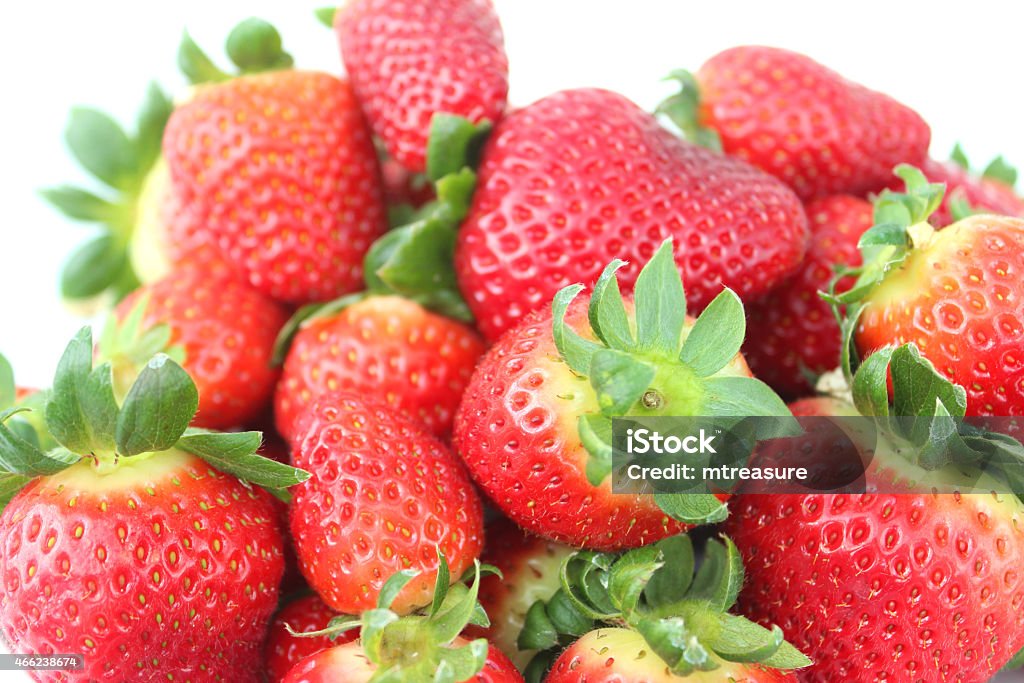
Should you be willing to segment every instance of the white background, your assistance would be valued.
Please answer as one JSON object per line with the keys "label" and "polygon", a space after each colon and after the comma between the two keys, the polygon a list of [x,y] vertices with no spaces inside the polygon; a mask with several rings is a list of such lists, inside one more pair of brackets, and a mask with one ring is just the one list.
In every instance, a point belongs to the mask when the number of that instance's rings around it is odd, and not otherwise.
{"label": "white background", "polygon": [[[976,0],[969,3],[905,2],[812,3],[559,0],[495,0],[505,31],[512,78],[511,100],[519,106],[563,87],[598,86],[620,91],[649,109],[672,89],[659,80],[675,67],[695,68],[719,50],[743,43],[769,44],[802,51],[855,80],[892,95],[918,110],[933,126],[933,153],[943,158],[958,139],[978,165],[998,153],[1024,166],[1021,12],[1014,3]],[[45,185],[86,180],[63,147],[62,134],[67,109],[74,104],[96,105],[123,121],[132,121],[147,82],[154,77],[172,91],[184,83],[175,68],[176,44],[186,25],[199,44],[220,59],[224,36],[237,20],[253,14],[273,21],[283,32],[286,46],[301,66],[341,72],[334,36],[314,20],[310,11],[326,2],[288,0],[133,2],[74,1],[6,2],[0,10],[0,62],[3,66],[3,100],[0,111],[0,350],[12,360],[22,384],[47,385],[62,347],[82,322],[60,306],[56,284],[61,262],[91,229],[65,221],[38,198],[36,190]]]}

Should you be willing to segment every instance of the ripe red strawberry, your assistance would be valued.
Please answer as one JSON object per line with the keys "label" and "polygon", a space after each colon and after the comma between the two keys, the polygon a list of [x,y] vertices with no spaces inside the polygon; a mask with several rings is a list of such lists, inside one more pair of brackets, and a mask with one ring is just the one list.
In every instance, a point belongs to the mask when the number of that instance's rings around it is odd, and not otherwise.
{"label": "ripe red strawberry", "polygon": [[652,495],[613,493],[611,482],[611,421],[614,416],[786,414],[785,406],[764,384],[752,378],[739,350],[744,334],[744,309],[733,291],[722,292],[696,321],[686,317],[686,300],[669,241],[665,242],[637,278],[635,301],[625,304],[619,292],[614,273],[623,264],[617,260],[605,269],[590,300],[589,313],[582,303],[568,307],[583,285],[570,286],[557,295],[551,311],[537,311],[493,346],[483,357],[467,389],[456,417],[453,441],[477,483],[509,518],[529,531],[565,544],[600,549],[638,547],[680,532],[688,524],[720,520],[726,510],[711,496],[682,496],[698,508],[661,510]]}
{"label": "ripe red strawberry", "polygon": [[919,202],[927,194],[924,210],[910,210],[912,224],[892,237],[893,243],[875,262],[891,263],[886,271],[867,269],[857,313],[856,346],[863,357],[884,346],[913,342],[946,378],[968,390],[967,415],[1024,416],[1024,356],[1020,348],[1024,333],[1024,293],[1020,276],[1024,263],[1024,219],[983,215],[970,216],[936,233],[927,223],[928,214],[940,203],[941,187],[928,186],[919,175],[911,178],[911,200],[891,193],[881,199],[892,203]]}
{"label": "ripe red strawberry", "polygon": [[192,98],[173,112],[164,136],[163,151],[168,164],[175,205],[183,209],[169,219],[170,246],[181,244],[185,250],[197,241],[216,244],[224,258],[238,269],[243,279],[274,299],[291,303],[328,300],[361,287],[363,257],[373,240],[384,231],[386,223],[377,160],[369,132],[348,83],[323,73],[290,70],[244,76],[198,88]]}
{"label": "ripe red strawberry", "polygon": [[618,257],[631,262],[623,274],[623,288],[631,290],[639,268],[668,236],[678,244],[677,263],[685,277],[690,305],[700,310],[725,286],[733,288],[743,300],[754,299],[781,282],[800,263],[806,247],[807,221],[798,199],[783,184],[739,160],[722,156],[678,139],[630,101],[614,93],[598,90],[571,90],[551,95],[506,117],[495,129],[484,150],[472,207],[460,230],[455,260],[459,284],[484,336],[492,341],[533,311],[548,304],[558,289],[575,282],[593,284],[607,260]]}
{"label": "ripe red strawberry", "polygon": [[[1019,572],[1024,556],[1024,508],[1014,496],[1006,494],[901,493],[887,490],[865,494],[784,494],[739,496],[733,500],[726,529],[743,553],[749,579],[740,598],[740,609],[755,621],[779,624],[788,639],[816,662],[800,679],[809,683],[849,680],[884,680],[896,683],[943,680],[961,683],[982,683],[995,674],[1024,644],[1024,576]],[[793,414],[811,416],[844,413],[849,409],[833,399],[808,399],[792,404]],[[916,478],[930,476],[918,468]]]}
{"label": "ripe red strawberry", "polygon": [[335,26],[345,66],[374,133],[382,140],[389,154],[411,171],[424,171],[428,132],[435,113],[455,114],[476,123],[486,120],[497,122],[505,107],[508,88],[508,66],[500,24],[490,0],[436,0],[427,4],[411,0],[354,0],[343,5],[335,14]]}
{"label": "ripe red strawberry", "polygon": [[[357,642],[350,642],[329,649],[307,658],[294,667],[283,680],[283,683],[335,683],[342,680],[348,683],[369,683],[379,668],[366,655],[361,645]],[[491,645],[488,649],[483,670],[468,679],[464,679],[465,683],[522,683],[523,678],[515,667],[502,652]],[[468,641],[460,638],[453,641],[453,645],[465,647]],[[415,657],[416,651],[409,651],[410,659]]]}
{"label": "ripe red strawberry", "polygon": [[698,139],[714,139],[726,153],[743,159],[787,183],[804,200],[835,194],[860,195],[886,187],[893,167],[900,163],[920,164],[925,160],[930,141],[930,128],[917,113],[892,98],[852,82],[802,54],[770,47],[742,46],[723,51],[706,62],[695,75],[679,72],[685,91],[662,106],[664,111]]}
{"label": "ripe red strawberry", "polygon": [[297,419],[309,409],[313,401],[324,394],[339,390],[352,391],[384,403],[418,422],[435,435],[445,437],[449,434],[455,410],[483,347],[480,337],[468,326],[432,312],[410,300],[393,296],[371,296],[340,310],[306,320],[290,346],[276,394],[276,422],[279,433],[287,436],[294,434]]}
{"label": "ripe red strawberry", "polygon": [[[835,274],[835,266],[858,266],[862,262],[858,242],[862,233],[872,226],[873,207],[868,201],[846,195],[837,195],[808,203],[805,208],[811,225],[810,247],[804,262],[797,273],[761,300],[748,306],[748,333],[743,352],[754,374],[784,396],[801,396],[813,390],[809,377],[837,368],[840,358],[840,329],[829,304],[820,298],[819,292],[827,289]],[[854,283],[851,276],[837,283],[836,291],[845,291]]]}
{"label": "ripe red strawberry", "polygon": [[300,637],[292,634],[289,630],[299,633],[318,631],[327,628],[331,620],[338,615],[316,595],[308,595],[293,600],[278,612],[272,621],[266,646],[265,669],[271,683],[280,683],[295,665],[306,658],[332,647],[349,641],[358,636],[358,632],[353,630],[343,633],[334,641],[327,635],[311,637]]}
{"label": "ripe red strawberry", "polygon": [[116,388],[124,394],[131,380],[155,352],[174,350],[175,359],[188,371],[199,390],[200,406],[194,422],[194,426],[218,429],[237,427],[259,417],[270,403],[278,374],[271,361],[276,337],[288,318],[284,309],[249,286],[222,275],[193,267],[186,267],[173,271],[163,279],[140,288],[119,305],[115,314],[117,327],[108,328],[99,344],[99,356],[114,363]]}
{"label": "ripe red strawberry", "polygon": [[345,392],[323,396],[312,402],[291,441],[294,464],[315,473],[308,483],[295,489],[291,510],[291,527],[300,566],[309,583],[332,609],[352,615],[373,607],[383,584],[395,572],[408,569],[421,571],[395,601],[394,609],[402,614],[429,602],[438,565],[438,550],[446,557],[456,578],[470,567],[481,551],[483,533],[481,504],[461,464],[443,444],[417,424],[360,393]]}
{"label": "ripe red strawberry", "polygon": [[[543,671],[544,658],[555,655],[544,683],[669,683],[683,680],[722,683],[796,682],[797,677],[789,670],[808,666],[810,661],[782,638],[776,627],[768,630],[730,612],[743,581],[743,566],[735,545],[727,538],[707,541],[701,567],[694,573],[694,552],[690,539],[683,534],[618,556],[582,551],[565,559],[562,569],[563,585],[552,599],[532,606],[519,642],[547,648],[526,670],[530,680]],[[577,635],[562,652],[559,643]]]}
{"label": "ripe red strawberry", "polygon": [[485,563],[497,567],[502,575],[486,575],[481,582],[479,599],[491,622],[487,629],[470,628],[467,633],[484,637],[507,656],[519,670],[524,670],[536,651],[520,650],[516,640],[523,627],[529,608],[538,600],[548,601],[561,585],[559,571],[564,560],[573,552],[571,548],[525,532],[505,518],[499,518],[486,526],[486,542],[481,559]]}
{"label": "ripe red strawberry", "polygon": [[249,681],[252,659],[259,656],[283,571],[282,538],[268,494],[248,484],[282,488],[302,480],[305,473],[255,456],[260,434],[186,431],[198,403],[197,391],[186,372],[163,354],[153,357],[120,405],[114,399],[110,365],[92,366],[92,339],[87,327],[73,340],[62,358],[45,409],[46,427],[61,446],[46,452],[12,430],[6,412],[0,418],[0,453],[5,491],[19,490],[0,515],[0,627],[12,650],[43,655],[76,651],[84,655],[85,669],[58,675],[52,680],[109,681],[149,679]]}
{"label": "ripe red strawberry", "polygon": [[954,161],[940,162],[927,158],[922,164],[921,171],[931,183],[943,183],[946,187],[946,193],[940,206],[930,218],[930,222],[937,227],[945,227],[960,218],[955,210],[957,202],[963,202],[968,211],[978,213],[991,213],[1009,216],[1024,217],[1024,199],[1017,195],[1012,184],[1000,178],[984,175],[977,177]]}

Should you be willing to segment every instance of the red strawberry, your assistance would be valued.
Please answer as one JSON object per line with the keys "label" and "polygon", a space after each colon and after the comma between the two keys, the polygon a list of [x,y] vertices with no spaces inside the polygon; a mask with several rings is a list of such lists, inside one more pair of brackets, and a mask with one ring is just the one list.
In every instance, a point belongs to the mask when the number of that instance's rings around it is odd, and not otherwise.
{"label": "red strawberry", "polygon": [[[748,307],[748,335],[743,352],[754,374],[783,395],[798,396],[813,390],[808,375],[817,375],[838,367],[840,356],[840,331],[830,306],[818,294],[828,289],[837,265],[858,266],[862,262],[857,243],[862,233],[872,226],[872,205],[867,201],[847,195],[837,195],[808,203],[805,208],[811,225],[811,239],[808,254],[798,273],[759,301]],[[837,284],[837,291],[845,291],[853,284],[854,278],[845,278]]]}
{"label": "red strawberry", "polygon": [[500,24],[490,0],[436,0],[426,3],[410,0],[354,0],[343,5],[335,15],[335,25],[345,66],[375,134],[382,140],[391,156],[412,171],[424,171],[428,132],[433,116],[438,113],[458,115],[476,123],[486,120],[497,122],[505,107],[508,85],[508,67]]}
{"label": "red strawberry", "polygon": [[672,237],[678,246],[677,263],[686,280],[690,305],[700,310],[725,286],[735,289],[743,300],[758,298],[796,269],[805,251],[808,224],[799,201],[786,186],[737,159],[725,157],[680,140],[659,125],[654,118],[620,95],[596,89],[559,92],[515,112],[499,124],[485,146],[473,205],[460,231],[455,260],[460,287],[485,337],[494,340],[532,311],[548,304],[558,289],[575,282],[593,284],[607,260],[618,256],[631,262],[623,274],[623,288],[631,290],[640,265],[647,261],[665,238]]}
{"label": "red strawberry", "polygon": [[943,227],[955,222],[960,216],[954,215],[957,202],[964,202],[968,211],[979,213],[991,213],[1010,216],[1024,217],[1024,200],[1015,193],[1012,183],[1006,182],[1000,178],[985,176],[975,177],[965,168],[952,161],[942,163],[928,158],[922,163],[921,170],[930,182],[945,184],[946,193],[940,206],[929,219],[932,224],[938,227]]}
{"label": "red strawberry", "polygon": [[106,331],[99,345],[100,356],[114,363],[116,384],[123,385],[131,381],[153,353],[175,349],[175,356],[195,381],[200,393],[200,405],[194,426],[220,429],[240,426],[260,416],[270,402],[278,374],[271,364],[275,339],[287,319],[286,312],[278,305],[247,285],[199,268],[186,267],[173,271],[161,280],[142,287],[121,303],[114,314],[121,329],[113,327]]}
{"label": "red strawberry", "polygon": [[677,533],[689,524],[720,520],[725,509],[710,496],[685,496],[691,505],[700,500],[700,509],[662,511],[651,495],[614,494],[611,485],[611,421],[614,416],[787,414],[784,404],[763,384],[751,378],[739,349],[744,333],[743,306],[730,290],[719,295],[697,321],[686,317],[685,297],[669,241],[665,242],[638,277],[635,301],[626,305],[619,293],[614,273],[623,263],[615,261],[604,271],[590,300],[589,316],[583,305],[568,306],[583,285],[570,286],[557,295],[551,311],[537,311],[499,341],[483,357],[467,389],[456,418],[453,441],[476,481],[506,515],[529,531],[566,544],[601,549],[634,548]]}
{"label": "red strawberry", "polygon": [[681,71],[678,75],[685,90],[662,107],[684,130],[701,139],[713,139],[727,154],[735,155],[783,180],[805,200],[836,194],[860,195],[883,188],[890,180],[892,168],[899,163],[920,164],[925,160],[930,141],[930,128],[916,112],[891,98],[852,82],[802,54],[770,47],[740,46],[719,53],[706,62],[694,76]]}
{"label": "red strawberry", "polygon": [[317,595],[308,595],[294,600],[279,611],[272,622],[265,650],[266,654],[265,667],[270,683],[280,683],[291,669],[299,662],[337,644],[343,644],[358,636],[358,632],[353,630],[340,634],[339,639],[334,641],[329,636],[301,637],[293,635],[288,629],[298,633],[317,631],[327,628],[331,619],[337,616]]}
{"label": "red strawberry", "polygon": [[396,571],[409,569],[423,572],[404,589],[394,605],[397,612],[406,612],[429,602],[440,550],[450,562],[455,578],[471,566],[482,546],[482,513],[480,503],[460,463],[444,445],[413,422],[359,393],[341,393],[322,396],[311,404],[291,441],[294,464],[315,473],[308,483],[295,489],[290,521],[300,566],[309,583],[332,609],[352,614],[374,607],[383,583]]}
{"label": "red strawberry", "polygon": [[387,404],[425,426],[432,433],[445,438],[450,431],[455,410],[484,345],[478,335],[465,325],[427,310],[415,302],[395,296],[372,296],[334,312],[308,319],[295,337],[287,356],[276,396],[276,421],[279,432],[287,436],[294,434],[296,421],[319,396],[338,390],[353,391]]}
{"label": "red strawberry", "polygon": [[881,199],[896,204],[917,201],[927,193],[931,201],[923,211],[911,212],[913,224],[894,237],[896,253],[884,252],[878,259],[889,264],[887,272],[867,269],[856,331],[856,346],[863,357],[880,347],[913,342],[943,375],[968,390],[967,415],[998,416],[1024,416],[1024,354],[1020,353],[1024,333],[1024,291],[1020,275],[1024,266],[1024,220],[986,215],[970,216],[936,233],[927,223],[928,212],[938,205],[942,187],[928,186],[920,175],[911,178],[911,200],[890,194]]}
{"label": "red strawberry", "polygon": [[[538,602],[531,608],[519,642],[550,648],[537,657],[526,672],[529,679],[542,672],[543,658],[556,655],[544,683],[668,683],[685,680],[721,683],[796,683],[796,675],[785,670],[808,666],[810,661],[781,637],[776,629],[769,630],[728,612],[734,603],[743,579],[743,567],[736,546],[727,538],[707,541],[701,566],[694,574],[694,552],[690,539],[683,534],[618,556],[583,551],[567,558],[562,567],[563,586],[548,603]],[[559,643],[573,635],[582,635],[559,654]]]}
{"label": "red strawberry", "polygon": [[525,532],[504,517],[487,525],[485,546],[481,561],[499,568],[501,575],[486,575],[481,582],[479,599],[492,623],[487,629],[469,629],[468,633],[485,637],[514,663],[522,671],[536,652],[529,650],[520,650],[516,642],[529,609],[538,600],[548,600],[561,585],[559,573],[563,560],[572,553],[573,549]]}
{"label": "red strawberry", "polygon": [[[361,287],[363,258],[372,241],[384,231],[386,222],[375,150],[349,84],[322,72],[280,71],[246,76],[198,88],[193,98],[175,110],[164,135],[163,152],[168,164],[175,204],[181,208],[167,227],[172,248],[179,244],[186,250],[197,241],[216,244],[224,258],[238,269],[243,279],[274,299],[291,303],[328,300]],[[171,256],[180,259],[188,255],[180,252]]]}
{"label": "red strawberry", "polygon": [[0,418],[0,455],[6,492],[22,486],[0,515],[0,625],[12,650],[43,655],[76,651],[84,655],[85,669],[56,675],[53,680],[110,681],[149,679],[249,681],[252,658],[259,656],[283,571],[282,538],[268,494],[245,483],[283,487],[302,480],[304,473],[253,455],[261,440],[258,433],[185,432],[198,404],[197,391],[186,372],[163,354],[153,357],[120,405],[114,400],[110,365],[92,368],[92,339],[87,327],[73,340],[62,358],[45,408],[46,426],[61,446],[45,453],[25,439],[13,439],[9,423]]}
{"label": "red strawberry", "polygon": [[[757,622],[778,624],[791,641],[814,659],[815,665],[800,677],[807,682],[886,680],[895,683],[942,680],[969,683],[985,682],[1024,645],[1024,577],[1019,570],[1024,559],[1024,508],[1014,496],[1003,494],[965,495],[882,491],[868,494],[787,494],[738,496],[725,527],[743,553],[749,578],[740,599],[741,610]],[[847,414],[850,408],[832,399],[809,399],[792,404],[793,414],[807,416]],[[927,482],[929,474],[918,468],[913,476]]]}
{"label": "red strawberry", "polygon": [[[336,683],[341,680],[347,683],[369,683],[379,668],[366,655],[360,644],[355,641],[345,644],[336,646],[307,658],[294,667],[283,680],[283,683]],[[523,678],[513,664],[495,646],[489,646],[483,670],[467,679],[462,679],[467,683],[522,683]],[[452,642],[455,646],[464,646],[469,642],[460,638]],[[409,651],[410,658],[415,657],[416,651]]]}

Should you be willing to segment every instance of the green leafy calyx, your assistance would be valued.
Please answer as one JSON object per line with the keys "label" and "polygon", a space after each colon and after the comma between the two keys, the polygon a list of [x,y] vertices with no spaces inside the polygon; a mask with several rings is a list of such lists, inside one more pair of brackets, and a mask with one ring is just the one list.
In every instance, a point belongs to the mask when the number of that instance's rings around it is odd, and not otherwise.
{"label": "green leafy calyx", "polygon": [[656,113],[665,116],[682,132],[686,139],[695,144],[720,152],[722,148],[720,136],[714,129],[700,124],[700,90],[695,76],[687,70],[677,70],[672,72],[666,80],[676,81],[679,85],[680,91],[664,100],[656,109]]}
{"label": "green leafy calyx", "polygon": [[520,649],[538,649],[542,660],[600,625],[627,627],[641,634],[655,653],[664,660],[674,674],[684,676],[701,671],[713,671],[726,662],[758,663],[772,668],[795,669],[811,665],[811,661],[783,639],[779,627],[766,628],[728,612],[734,606],[745,575],[739,553],[729,538],[707,541],[704,557],[698,569],[690,537],[682,535],[618,555],[579,550],[562,564],[561,587],[549,600],[536,602],[530,607],[518,642]]}
{"label": "green leafy calyx", "polygon": [[184,33],[178,49],[178,66],[191,84],[198,84],[225,81],[236,76],[291,68],[294,64],[293,57],[283,49],[282,38],[277,29],[266,21],[254,17],[243,20],[232,29],[227,38],[225,48],[227,55],[237,70],[234,74],[223,71],[214,62],[195,42],[188,33]]}
{"label": "green leafy calyx", "polygon": [[[566,322],[567,311],[584,287],[578,284],[564,288],[553,298],[553,339],[562,359],[575,374],[589,379],[600,411],[579,418],[579,435],[589,455],[587,477],[592,485],[598,486],[610,475],[612,418],[623,416],[698,416],[715,417],[790,416],[784,402],[761,382],[746,375],[735,361],[745,336],[745,317],[741,301],[729,288],[718,295],[695,321],[689,321],[681,277],[674,260],[671,241],[666,239],[637,277],[632,304],[628,309],[619,288],[615,273],[626,264],[617,260],[608,265],[593,288],[588,310],[589,331],[581,335]],[[681,506],[673,505],[665,511],[677,519],[693,523],[712,521],[723,515],[722,505],[712,496],[688,495],[688,505],[700,512],[690,517]]]}

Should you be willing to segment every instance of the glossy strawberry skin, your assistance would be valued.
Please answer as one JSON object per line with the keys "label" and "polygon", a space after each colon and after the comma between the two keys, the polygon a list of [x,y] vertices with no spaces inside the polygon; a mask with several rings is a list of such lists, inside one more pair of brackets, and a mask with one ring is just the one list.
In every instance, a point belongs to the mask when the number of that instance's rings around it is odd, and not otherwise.
{"label": "glossy strawberry skin", "polygon": [[200,397],[199,409],[193,426],[215,429],[235,428],[260,416],[270,404],[279,373],[272,365],[274,342],[287,317],[286,311],[273,301],[247,285],[227,277],[194,267],[184,267],[172,272],[163,279],[142,287],[124,300],[115,313],[122,321],[142,297],[148,297],[144,322],[146,327],[164,324],[171,329],[171,346],[183,346],[185,353],[183,366],[196,384]]}
{"label": "glossy strawberry skin", "polygon": [[886,187],[892,176],[892,169],[899,163],[921,164],[927,156],[931,129],[917,113],[889,97],[849,81],[805,55],[771,47],[743,46],[726,50],[708,60],[696,74],[701,96],[700,123],[717,131],[725,153],[740,157],[789,184],[804,200],[842,193],[860,195]]}
{"label": "glossy strawberry skin", "polygon": [[355,0],[344,4],[335,16],[335,27],[346,69],[375,134],[382,140],[390,155],[411,171],[423,172],[430,124],[434,113],[456,114],[474,122],[499,120],[505,107],[508,88],[508,66],[500,24],[490,0],[435,0],[426,4],[415,0]]}
{"label": "glossy strawberry skin", "polygon": [[[743,352],[754,374],[784,396],[795,397],[807,394],[813,389],[806,374],[817,375],[838,367],[840,355],[840,331],[831,308],[818,294],[827,290],[838,265],[857,266],[862,262],[857,243],[861,234],[873,225],[873,206],[865,200],[847,195],[836,195],[808,203],[805,208],[811,226],[811,239],[807,255],[798,272],[764,298],[748,306],[747,339]],[[837,284],[837,291],[846,291],[853,283],[853,278],[845,278]]]}
{"label": "glossy strawberry skin", "polygon": [[[566,545],[610,551],[645,545],[686,530],[686,526],[667,517],[650,495],[613,494],[610,479],[595,487],[588,482],[585,471],[588,456],[578,437],[577,416],[599,410],[586,379],[575,376],[560,358],[552,338],[551,311],[536,311],[489,349],[479,363],[456,414],[453,442],[477,484],[510,519],[526,530]],[[581,299],[570,308],[566,319],[571,328],[583,331],[587,318],[586,304]]]}
{"label": "glossy strawberry skin", "polygon": [[622,628],[603,628],[589,632],[567,648],[558,658],[544,681],[548,683],[676,683],[684,680],[699,683],[796,683],[797,678],[794,674],[752,665],[721,662],[719,668],[709,672],[696,672],[686,677],[673,674],[666,663],[652,650],[638,633]]}
{"label": "glossy strawberry skin", "polygon": [[312,321],[300,330],[294,339],[284,365],[275,400],[277,429],[284,435],[293,434],[297,420],[318,396],[337,390],[354,391],[385,403],[420,423],[437,436],[446,437],[450,432],[455,410],[484,346],[478,335],[465,325],[426,310],[418,304],[404,298],[375,296],[348,307],[334,315]]}
{"label": "glossy strawberry skin", "polygon": [[181,244],[183,249],[171,257],[181,260],[196,243],[215,243],[226,261],[234,265],[243,279],[273,299],[294,304],[332,299],[362,286],[362,259],[373,240],[383,232],[386,225],[377,160],[370,134],[348,83],[323,73],[284,71],[243,77],[198,89],[192,99],[175,109],[164,135],[163,151],[169,167],[174,198],[168,206],[182,209],[167,219],[170,245]]}
{"label": "glossy strawberry skin", "polygon": [[290,514],[292,532],[300,565],[308,582],[332,609],[353,615],[375,606],[378,592],[386,580],[399,570],[412,569],[420,571],[393,603],[392,610],[402,613],[431,602],[440,548],[449,563],[454,581],[478,558],[483,541],[482,506],[461,463],[436,439],[410,420],[356,393],[340,393],[323,396],[311,405],[293,441],[293,464],[313,473],[312,479],[294,488]]}
{"label": "glossy strawberry skin", "polygon": [[327,636],[301,637],[290,634],[287,627],[298,633],[317,631],[326,628],[331,619],[338,615],[316,595],[308,595],[294,600],[279,611],[272,621],[266,646],[265,668],[270,683],[280,683],[294,666],[304,659],[336,645],[340,645],[357,638],[359,633],[358,628],[341,633],[334,642]]}
{"label": "glossy strawberry skin", "polygon": [[1024,416],[1024,353],[1020,352],[1024,333],[1024,280],[1024,220],[989,216],[972,216],[936,233],[928,247],[913,250],[905,263],[869,295],[856,332],[856,345],[862,357],[883,346],[914,342],[941,373],[967,390],[967,414],[985,416]]}
{"label": "glossy strawberry skin", "polygon": [[[964,199],[973,211],[1009,216],[1024,217],[1024,200],[1015,193],[1013,188],[997,180],[975,177],[953,162],[938,162],[928,158],[921,166],[921,170],[930,182],[945,184],[946,190],[942,204],[929,220],[935,227],[944,227],[954,222],[950,207],[950,201],[957,197]],[[902,185],[894,189],[902,191]]]}
{"label": "glossy strawberry skin", "polygon": [[[1024,574],[1020,570],[1024,552],[1024,507],[1006,495],[823,494],[741,495],[732,500],[725,530],[743,553],[748,578],[738,604],[745,615],[764,624],[779,624],[789,641],[817,663],[800,674],[802,682],[821,683],[839,680],[883,680],[899,683],[938,680],[972,683],[985,682],[1024,645]],[[828,399],[807,399],[791,405],[794,415],[832,415]]]}
{"label": "glossy strawberry skin", "polygon": [[37,479],[20,492],[0,515],[0,625],[14,651],[44,654],[75,652],[85,654],[86,670],[62,674],[51,680],[82,681],[165,680],[172,673],[177,681],[251,681],[251,664],[260,654],[267,626],[278,599],[277,587],[283,570],[282,541],[268,494],[247,487],[189,455],[169,451],[99,478],[85,461],[53,476]]}
{"label": "glossy strawberry skin", "polygon": [[[347,683],[368,683],[377,669],[367,658],[358,642],[351,642],[322,652],[307,658],[294,667],[284,679],[282,683],[336,683],[341,680]],[[491,646],[482,671],[465,683],[522,683],[523,679],[519,672],[497,648]],[[454,641],[458,645],[464,645],[465,641],[461,638]]]}
{"label": "glossy strawberry skin", "polygon": [[486,339],[494,340],[533,310],[546,305],[560,288],[578,282],[592,285],[610,259],[620,258],[631,263],[620,272],[620,287],[629,292],[639,271],[666,237],[673,237],[689,303],[696,313],[727,285],[747,301],[763,295],[798,267],[806,248],[807,222],[800,202],[785,185],[739,160],[719,155],[685,142],[668,132],[650,115],[619,95],[601,90],[574,90],[557,93],[507,116],[497,127],[486,144],[471,210],[460,230],[455,260],[460,287]]}

